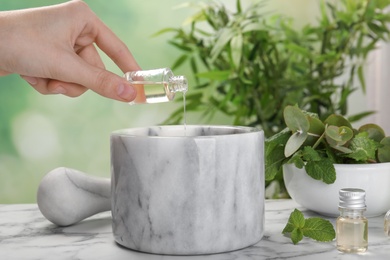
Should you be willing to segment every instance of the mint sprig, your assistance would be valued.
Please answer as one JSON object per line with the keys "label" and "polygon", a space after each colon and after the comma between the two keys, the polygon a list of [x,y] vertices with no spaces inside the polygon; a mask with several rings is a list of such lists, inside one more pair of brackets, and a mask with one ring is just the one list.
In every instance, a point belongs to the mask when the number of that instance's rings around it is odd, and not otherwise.
{"label": "mint sprig", "polygon": [[327,184],[331,184],[335,182],[336,178],[336,172],[333,163],[333,161],[327,158],[322,158],[321,160],[317,161],[308,161],[306,165],[305,164],[305,169],[308,175],[317,180],[321,180],[325,183]]}
{"label": "mint sprig", "polygon": [[304,238],[302,237],[306,237],[322,242],[327,242],[331,241],[335,238],[336,234],[333,226],[331,222],[327,220],[318,217],[306,218],[305,220],[303,213],[296,208],[290,215],[288,222],[284,229],[283,228],[282,234],[290,234],[290,237],[293,243],[296,244]]}
{"label": "mint sprig", "polygon": [[357,161],[365,162],[366,161],[375,161],[376,157],[376,150],[380,147],[379,143],[369,138],[369,136],[367,132],[363,132],[359,133],[352,139],[350,143],[350,147],[349,148],[353,151],[350,153],[345,155],[345,157],[351,158]]}

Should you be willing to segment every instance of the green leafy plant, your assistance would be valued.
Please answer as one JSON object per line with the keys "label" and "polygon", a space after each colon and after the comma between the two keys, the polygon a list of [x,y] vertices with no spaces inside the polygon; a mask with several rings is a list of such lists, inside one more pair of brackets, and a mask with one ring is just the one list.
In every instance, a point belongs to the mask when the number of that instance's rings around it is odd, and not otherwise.
{"label": "green leafy plant", "polygon": [[[283,112],[286,128],[265,141],[265,164],[266,180],[272,181],[277,175],[281,175],[283,163],[292,163],[298,168],[304,168],[307,174],[314,179],[322,181],[327,184],[335,183],[336,178],[335,164],[357,164],[390,162],[390,137],[385,135],[384,130],[376,124],[366,124],[356,129],[352,127],[351,122],[341,115],[332,114],[324,120],[320,120],[317,114],[307,112],[295,106],[286,106]],[[302,213],[296,210],[291,215],[282,233],[289,233],[294,244],[296,244],[305,236],[321,241],[330,241],[334,232],[333,226],[321,218],[309,219],[305,220]]]}
{"label": "green leafy plant", "polygon": [[[268,138],[285,127],[282,113],[284,106],[297,104],[303,109],[316,113],[322,120],[332,114],[346,115],[347,111],[347,101],[350,94],[360,87],[365,91],[363,67],[367,55],[372,51],[379,40],[387,40],[389,33],[387,25],[390,20],[390,15],[383,10],[390,5],[389,0],[359,0],[323,1],[320,6],[320,16],[317,24],[310,24],[298,29],[294,27],[292,19],[279,14],[266,14],[264,7],[266,1],[251,1],[246,8],[237,0],[235,10],[230,10],[221,2],[198,3],[191,5],[198,9],[196,13],[188,18],[184,26],[177,28],[166,28],[155,34],[167,33],[171,35],[169,43],[182,53],[170,68],[174,69],[187,65],[194,77],[194,83],[186,97],[188,112],[194,111],[201,112],[205,121],[210,121],[218,112],[228,115],[236,125],[245,125],[261,127]],[[178,123],[182,121],[182,110],[180,107],[165,123]],[[356,120],[372,112],[368,111],[354,116]]]}
{"label": "green leafy plant", "polygon": [[302,240],[304,236],[322,242],[328,242],[333,240],[336,235],[332,223],[327,220],[321,218],[315,217],[305,219],[303,213],[296,208],[290,215],[288,222],[282,232],[284,234],[289,234],[292,241],[295,244]]}
{"label": "green leafy plant", "polygon": [[266,140],[266,179],[271,180],[282,171],[282,165],[286,163],[292,163],[299,168],[305,168],[308,175],[315,179],[320,180],[328,184],[333,183],[336,179],[336,175],[334,164],[350,164],[371,163],[390,162],[390,137],[386,137],[383,129],[379,126],[375,124],[366,124],[355,130],[349,121],[344,116],[332,114],[322,122],[316,114],[303,111],[296,106],[286,106],[283,113],[287,128],[270,138]]}

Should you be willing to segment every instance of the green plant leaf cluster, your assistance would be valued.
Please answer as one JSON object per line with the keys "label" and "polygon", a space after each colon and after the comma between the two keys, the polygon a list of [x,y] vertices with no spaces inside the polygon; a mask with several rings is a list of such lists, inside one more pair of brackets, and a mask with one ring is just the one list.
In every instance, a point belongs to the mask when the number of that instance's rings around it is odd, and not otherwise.
{"label": "green plant leaf cluster", "polygon": [[[298,104],[302,109],[315,113],[322,120],[333,114],[346,115],[348,96],[358,88],[365,90],[363,65],[368,54],[375,49],[376,43],[380,40],[388,40],[389,30],[387,26],[390,21],[390,14],[383,10],[390,5],[388,0],[355,0],[323,1],[320,6],[321,14],[316,24],[309,24],[300,29],[296,29],[291,18],[276,14],[265,13],[263,6],[268,2],[252,0],[247,8],[243,8],[241,1],[236,0],[236,10],[230,10],[222,2],[195,3],[196,12],[186,20],[185,25],[177,28],[166,28],[155,34],[169,33],[171,37],[169,43],[182,53],[172,65],[172,70],[185,65],[192,71],[194,84],[186,95],[187,111],[202,111],[204,120],[210,121],[218,111],[224,113],[232,118],[234,124],[260,127],[264,130],[266,137],[270,137],[284,128],[283,111],[285,106]],[[181,107],[165,123],[180,123],[183,117]],[[345,139],[347,134],[344,129],[329,129],[329,136],[337,135]],[[307,137],[298,131],[292,141],[296,145]],[[373,112],[368,111],[352,117],[358,119]],[[332,138],[341,147],[342,140]],[[342,74],[344,80],[339,79]]]}
{"label": "green plant leaf cluster", "polygon": [[319,120],[317,116],[311,113],[307,113],[296,106],[286,106],[284,110],[284,117],[287,129],[272,137],[266,140],[266,179],[271,180],[281,171],[283,163],[294,163],[296,167],[300,168],[304,167],[308,175],[317,180],[321,180],[328,184],[333,183],[336,179],[336,173],[334,167],[335,163],[341,164],[354,163],[373,163],[390,162],[390,137],[386,137],[382,128],[375,124],[365,124],[358,129],[354,129],[349,121],[341,115],[331,115],[323,121]]}
{"label": "green plant leaf cluster", "polygon": [[290,237],[293,243],[296,244],[303,239],[304,236],[316,240],[316,241],[327,242],[331,241],[335,238],[336,234],[332,223],[327,220],[320,218],[314,217],[305,219],[303,213],[296,208],[290,215],[288,222],[282,232],[284,234],[290,234]]}

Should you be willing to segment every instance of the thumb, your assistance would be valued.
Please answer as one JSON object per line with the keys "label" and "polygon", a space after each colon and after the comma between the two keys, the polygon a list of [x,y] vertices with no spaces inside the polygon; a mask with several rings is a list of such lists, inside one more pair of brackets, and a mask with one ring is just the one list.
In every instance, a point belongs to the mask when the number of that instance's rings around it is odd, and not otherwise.
{"label": "thumb", "polygon": [[90,64],[78,56],[73,56],[68,66],[63,66],[62,69],[65,70],[62,75],[57,78],[62,81],[75,83],[83,86],[103,96],[108,98],[125,102],[129,102],[135,99],[137,93],[135,89],[126,79],[104,69]]}
{"label": "thumb", "polygon": [[137,93],[135,89],[126,79],[108,71],[107,70],[94,67],[91,71],[89,77],[85,79],[86,83],[81,84],[99,94],[105,97],[121,101],[128,102],[132,101],[136,98]]}

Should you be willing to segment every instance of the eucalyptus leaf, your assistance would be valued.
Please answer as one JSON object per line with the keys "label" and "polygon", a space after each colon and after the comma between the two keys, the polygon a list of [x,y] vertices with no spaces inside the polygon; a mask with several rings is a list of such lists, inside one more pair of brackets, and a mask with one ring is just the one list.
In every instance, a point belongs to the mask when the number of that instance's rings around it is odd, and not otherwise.
{"label": "eucalyptus leaf", "polygon": [[344,117],[340,115],[332,114],[323,122],[326,124],[341,127],[341,126],[345,126],[351,128],[352,130],[352,126],[350,122]]}
{"label": "eucalyptus leaf", "polygon": [[286,106],[284,110],[284,119],[287,126],[290,130],[294,133],[298,131],[307,133],[310,127],[310,123],[305,115],[298,107],[294,106]]}
{"label": "eucalyptus leaf", "polygon": [[346,147],[339,145],[335,145],[331,147],[334,148],[336,150],[345,154],[348,154],[353,152],[352,150]]}
{"label": "eucalyptus leaf", "polygon": [[375,124],[366,124],[359,127],[358,131],[361,132],[367,132],[368,136],[368,138],[372,139],[377,142],[381,142],[382,139],[385,138],[385,133],[383,129],[379,126]]}
{"label": "eucalyptus leaf", "polygon": [[289,157],[295,153],[303,144],[307,138],[308,136],[307,132],[295,132],[295,133],[291,135],[286,144],[284,152],[285,157]]}
{"label": "eucalyptus leaf", "polygon": [[390,162],[390,137],[386,137],[382,139],[380,143],[380,147],[378,149],[378,153],[377,155],[379,162]]}
{"label": "eucalyptus leaf", "polygon": [[338,126],[331,125],[327,127],[326,126],[325,135],[327,140],[329,144],[343,145],[348,141],[352,139],[353,135],[353,131],[350,127],[342,126],[338,127]]}
{"label": "eucalyptus leaf", "polygon": [[305,143],[303,144],[312,146],[314,145],[322,138],[325,130],[325,127],[322,121],[315,117],[307,116],[308,122],[309,120],[310,127],[308,131],[308,137],[305,142]]}

